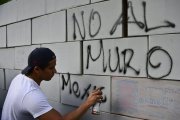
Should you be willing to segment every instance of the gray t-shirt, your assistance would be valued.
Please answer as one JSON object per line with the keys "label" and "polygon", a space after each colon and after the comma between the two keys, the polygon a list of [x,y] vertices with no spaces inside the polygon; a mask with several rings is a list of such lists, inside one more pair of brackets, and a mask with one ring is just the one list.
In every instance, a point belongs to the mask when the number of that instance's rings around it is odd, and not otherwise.
{"label": "gray t-shirt", "polygon": [[52,107],[48,102],[47,98],[46,97],[43,93],[41,89],[37,83],[33,80],[26,76],[22,74],[20,74],[16,76],[12,81],[7,94],[3,108],[1,120],[34,120],[39,116],[51,110],[52,108]]}

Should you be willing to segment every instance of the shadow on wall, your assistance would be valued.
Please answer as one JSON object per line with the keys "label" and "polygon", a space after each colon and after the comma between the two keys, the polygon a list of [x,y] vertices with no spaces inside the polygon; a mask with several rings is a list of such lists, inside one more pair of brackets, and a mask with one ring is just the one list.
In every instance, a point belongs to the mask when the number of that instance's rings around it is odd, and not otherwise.
{"label": "shadow on wall", "polygon": [[2,109],[1,107],[0,110],[0,118],[1,120]]}

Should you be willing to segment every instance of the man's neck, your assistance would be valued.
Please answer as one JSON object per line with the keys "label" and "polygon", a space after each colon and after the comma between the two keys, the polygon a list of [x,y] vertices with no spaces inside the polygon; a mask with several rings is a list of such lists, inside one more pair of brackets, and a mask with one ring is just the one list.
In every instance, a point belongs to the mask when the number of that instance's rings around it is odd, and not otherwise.
{"label": "man's neck", "polygon": [[36,75],[30,74],[26,76],[30,78],[33,80],[40,86],[40,84],[42,80],[39,79]]}

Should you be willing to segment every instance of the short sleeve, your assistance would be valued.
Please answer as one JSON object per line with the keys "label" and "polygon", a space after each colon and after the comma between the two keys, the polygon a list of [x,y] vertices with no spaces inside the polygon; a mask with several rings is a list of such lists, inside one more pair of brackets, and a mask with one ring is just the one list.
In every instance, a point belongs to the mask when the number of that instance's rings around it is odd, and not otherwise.
{"label": "short sleeve", "polygon": [[43,94],[41,90],[37,89],[36,89],[34,90],[33,90],[24,96],[24,98],[22,102],[23,107],[25,110],[26,111],[30,113],[34,118],[36,118],[45,113],[51,110],[52,108],[52,107],[49,103],[47,99],[44,94]]}

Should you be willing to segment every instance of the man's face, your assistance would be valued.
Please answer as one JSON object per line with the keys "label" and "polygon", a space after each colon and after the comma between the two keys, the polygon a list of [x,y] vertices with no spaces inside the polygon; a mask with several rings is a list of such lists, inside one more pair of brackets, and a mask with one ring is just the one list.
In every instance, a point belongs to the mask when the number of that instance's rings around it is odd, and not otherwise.
{"label": "man's face", "polygon": [[56,59],[54,59],[50,61],[48,65],[45,69],[41,69],[41,75],[40,76],[42,80],[48,80],[46,81],[50,80],[51,80],[51,79],[54,75],[56,72],[56,67],[55,69],[56,63]]}

